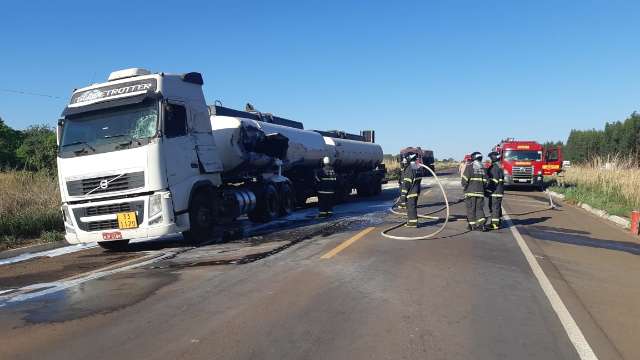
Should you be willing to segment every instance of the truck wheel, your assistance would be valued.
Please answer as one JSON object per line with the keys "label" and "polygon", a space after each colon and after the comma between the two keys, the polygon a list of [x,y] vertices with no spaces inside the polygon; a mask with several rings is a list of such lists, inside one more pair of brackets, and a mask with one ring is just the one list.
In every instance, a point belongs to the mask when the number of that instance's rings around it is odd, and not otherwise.
{"label": "truck wheel", "polygon": [[126,251],[128,248],[129,240],[117,240],[115,241],[110,241],[98,242],[99,246],[106,250],[117,252]]}
{"label": "truck wheel", "polygon": [[198,191],[192,198],[189,208],[189,212],[190,230],[183,233],[186,241],[196,244],[208,240],[208,238],[211,234],[214,221],[214,207],[212,202],[212,198],[209,191]]}
{"label": "truck wheel", "polygon": [[259,199],[255,210],[248,214],[249,218],[252,222],[262,223],[271,221],[273,219],[278,217],[280,209],[280,202],[277,190],[273,184],[269,184],[265,186],[262,196]]}
{"label": "truck wheel", "polygon": [[291,186],[287,183],[283,183],[281,189],[280,198],[281,202],[280,207],[280,212],[279,210],[280,215],[285,216],[293,212],[295,205],[295,198],[294,193]]}

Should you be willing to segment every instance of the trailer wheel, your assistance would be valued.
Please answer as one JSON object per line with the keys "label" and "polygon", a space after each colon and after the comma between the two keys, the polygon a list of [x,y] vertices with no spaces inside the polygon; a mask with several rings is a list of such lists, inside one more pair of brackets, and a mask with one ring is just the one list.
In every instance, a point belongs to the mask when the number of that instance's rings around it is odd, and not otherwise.
{"label": "trailer wheel", "polygon": [[106,250],[117,252],[126,251],[128,248],[129,240],[117,240],[115,241],[110,241],[98,242],[99,246]]}
{"label": "trailer wheel", "polygon": [[279,210],[280,215],[285,216],[293,212],[295,205],[296,199],[293,191],[291,185],[287,183],[283,183],[281,187],[280,206],[280,212]]}
{"label": "trailer wheel", "polygon": [[205,190],[201,190],[194,195],[189,206],[189,212],[190,230],[183,233],[184,238],[189,242],[196,244],[208,240],[208,238],[212,232],[214,221],[214,208],[210,191]]}
{"label": "trailer wheel", "polygon": [[267,184],[263,190],[262,196],[260,196],[255,210],[248,214],[250,221],[261,223],[272,221],[271,220],[278,217],[280,210],[280,201],[277,190],[273,184]]}

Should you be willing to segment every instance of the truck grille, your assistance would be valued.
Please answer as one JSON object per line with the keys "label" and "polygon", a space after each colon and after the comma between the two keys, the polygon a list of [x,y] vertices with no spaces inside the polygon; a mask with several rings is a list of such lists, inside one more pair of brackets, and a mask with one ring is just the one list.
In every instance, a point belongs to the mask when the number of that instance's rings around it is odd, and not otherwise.
{"label": "truck grille", "polygon": [[512,175],[514,179],[527,179],[529,180],[533,178],[533,167],[529,166],[525,167],[513,167],[512,170]]}
{"label": "truck grille", "polygon": [[144,201],[134,201],[130,202],[104,205],[91,206],[73,209],[73,213],[79,228],[84,231],[97,231],[114,229],[118,229],[118,224],[117,219],[102,220],[96,221],[82,222],[80,218],[84,217],[100,215],[116,214],[120,212],[135,211],[137,215],[137,219],[139,224],[144,220]]}
{"label": "truck grille", "polygon": [[144,187],[145,180],[144,177],[144,172],[135,172],[122,175],[123,176],[113,175],[91,178],[77,180],[67,181],[67,189],[70,196],[80,196],[88,194],[99,194],[140,188]]}

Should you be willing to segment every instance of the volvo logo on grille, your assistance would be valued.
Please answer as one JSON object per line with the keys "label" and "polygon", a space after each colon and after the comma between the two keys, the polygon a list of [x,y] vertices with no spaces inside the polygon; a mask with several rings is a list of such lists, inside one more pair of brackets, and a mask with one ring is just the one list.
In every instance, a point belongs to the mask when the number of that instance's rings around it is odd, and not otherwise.
{"label": "volvo logo on grille", "polygon": [[106,180],[101,180],[99,185],[100,189],[107,189],[109,184],[109,181],[105,179]]}

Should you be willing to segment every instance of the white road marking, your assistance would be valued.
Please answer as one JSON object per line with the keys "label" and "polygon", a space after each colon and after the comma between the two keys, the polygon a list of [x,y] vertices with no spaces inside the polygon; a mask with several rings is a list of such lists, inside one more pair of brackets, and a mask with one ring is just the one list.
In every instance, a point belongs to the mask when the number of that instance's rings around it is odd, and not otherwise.
{"label": "white road marking", "polygon": [[526,243],[522,236],[513,223],[503,207],[503,212],[504,218],[510,229],[528,263],[557,316],[575,349],[582,360],[596,360],[598,359],[590,345],[584,336],[581,330],[547,277]]}

